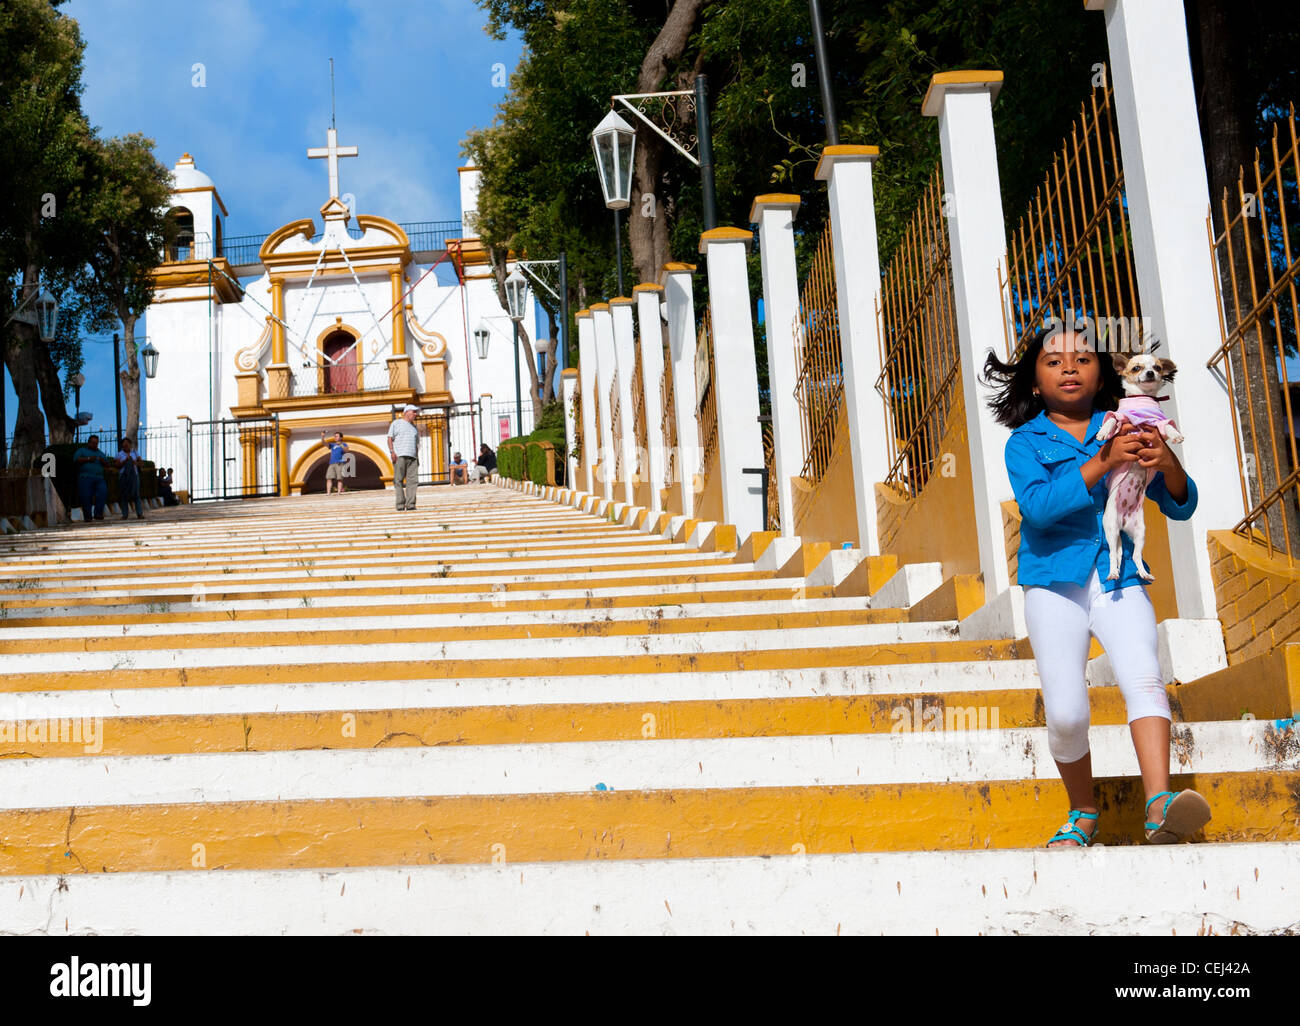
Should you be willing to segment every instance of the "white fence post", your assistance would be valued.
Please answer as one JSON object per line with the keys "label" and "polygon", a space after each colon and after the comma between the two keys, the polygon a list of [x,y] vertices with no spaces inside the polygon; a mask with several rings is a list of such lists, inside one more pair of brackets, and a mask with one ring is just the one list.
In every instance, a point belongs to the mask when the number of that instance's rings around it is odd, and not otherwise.
{"label": "white fence post", "polygon": [[601,434],[600,457],[598,475],[602,488],[603,497],[607,500],[612,500],[616,463],[616,455],[610,399],[611,384],[615,381],[616,364],[614,333],[609,303],[598,303],[591,306],[597,356],[597,386],[600,405]]}
{"label": "white fence post", "polygon": [[923,114],[939,118],[944,186],[944,212],[948,219],[960,358],[979,555],[986,596],[990,601],[1010,587],[1010,576],[1005,547],[1001,503],[1014,497],[1005,466],[1004,448],[1009,432],[994,419],[985,401],[985,390],[976,380],[989,350],[1005,355],[1006,338],[998,267],[1007,252],[991,103],[1004,80],[1001,72],[975,70],[934,74],[923,104]]}
{"label": "white fence post", "polygon": [[799,304],[799,289],[796,269],[793,224],[801,200],[797,195],[767,194],[755,198],[750,215],[751,222],[758,224],[766,330],[774,457],[773,478],[768,485],[777,495],[781,535],[789,538],[795,532],[791,479],[802,470],[802,446],[799,413],[794,391],[797,375],[795,349],[796,344],[795,321]]}
{"label": "white fence post", "polygon": [[1190,520],[1168,522],[1169,545],[1179,614],[1182,618],[1216,618],[1217,605],[1206,540],[1208,530],[1232,528],[1244,515],[1237,473],[1238,462],[1231,425],[1236,414],[1227,383],[1206,368],[1220,344],[1213,261],[1205,228],[1210,200],[1195,98],[1182,0],[1087,0],[1087,9],[1105,12],[1125,190],[1141,310],[1164,355],[1180,365],[1167,412],[1189,435],[1188,444],[1177,454],[1198,488],[1198,507]]}
{"label": "white fence post", "polygon": [[664,452],[665,436],[660,384],[664,369],[662,320],[660,314],[660,301],[663,291],[661,286],[651,283],[635,285],[633,292],[637,302],[637,316],[643,378],[643,402],[646,421],[646,472],[650,486],[649,510],[652,515],[662,512],[661,490],[664,486],[665,464]]}
{"label": "white fence post", "polygon": [[594,334],[594,323],[590,310],[584,308],[576,313],[579,342],[579,368],[583,423],[583,443],[581,456],[586,493],[594,494],[595,468],[599,457],[600,439],[596,437],[596,421],[598,397],[597,357]]}
{"label": "white fence post", "polygon": [[633,298],[620,296],[610,300],[616,363],[617,384],[621,414],[621,438],[613,440],[621,447],[623,475],[623,499],[630,507],[636,499],[634,483],[636,463],[635,419],[633,409],[633,391],[639,384],[633,381],[635,366],[636,344],[632,312]]}
{"label": "white fence post", "polygon": [[887,428],[883,404],[875,388],[881,374],[881,349],[876,306],[881,281],[872,174],[879,151],[875,146],[839,145],[825,147],[815,177],[827,182],[830,214],[846,410],[855,491],[858,543],[863,554],[880,555],[875,485],[888,477]]}
{"label": "white fence post", "polygon": [[719,227],[702,233],[699,249],[706,259],[710,294],[714,374],[718,461],[724,521],[735,526],[739,540],[763,529],[765,516],[760,476],[742,471],[765,465],[758,419],[759,409],[756,363],[746,255],[753,237],[751,232],[733,227]]}
{"label": "white fence post", "polygon": [[566,457],[566,486],[571,489],[576,488],[577,474],[577,462],[573,452],[577,430],[576,419],[574,415],[574,398],[577,391],[579,371],[572,368],[567,368],[562,371],[562,399],[564,404]]}
{"label": "white fence post", "polygon": [[672,365],[677,441],[675,476],[679,487],[682,513],[688,518],[694,517],[695,480],[700,471],[698,408],[695,375],[695,356],[697,340],[691,275],[695,272],[695,265],[683,263],[669,263],[663,267],[663,281],[668,314],[669,346]]}

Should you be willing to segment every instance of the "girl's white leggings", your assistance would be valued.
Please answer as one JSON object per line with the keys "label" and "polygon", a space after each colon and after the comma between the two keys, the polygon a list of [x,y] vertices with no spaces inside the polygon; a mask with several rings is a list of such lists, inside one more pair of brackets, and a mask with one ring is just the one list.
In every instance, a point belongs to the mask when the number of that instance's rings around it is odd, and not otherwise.
{"label": "girl's white leggings", "polygon": [[1105,593],[1095,569],[1087,586],[1060,583],[1047,587],[1028,586],[1025,590],[1025,616],[1041,682],[1050,751],[1055,761],[1073,763],[1088,754],[1089,703],[1085,674],[1091,635],[1095,635],[1108,655],[1126,703],[1128,722],[1152,715],[1170,719],[1169,703],[1159,668],[1155,614],[1144,585],[1134,585]]}

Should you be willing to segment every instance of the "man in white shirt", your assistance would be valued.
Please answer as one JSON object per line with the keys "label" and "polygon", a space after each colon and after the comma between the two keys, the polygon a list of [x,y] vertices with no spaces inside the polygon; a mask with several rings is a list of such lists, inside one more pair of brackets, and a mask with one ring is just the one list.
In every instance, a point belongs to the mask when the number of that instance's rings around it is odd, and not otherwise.
{"label": "man in white shirt", "polygon": [[418,408],[408,403],[404,408],[401,419],[394,420],[390,425],[387,440],[394,467],[394,485],[396,497],[396,507],[397,511],[416,510],[418,475],[418,431],[414,423]]}

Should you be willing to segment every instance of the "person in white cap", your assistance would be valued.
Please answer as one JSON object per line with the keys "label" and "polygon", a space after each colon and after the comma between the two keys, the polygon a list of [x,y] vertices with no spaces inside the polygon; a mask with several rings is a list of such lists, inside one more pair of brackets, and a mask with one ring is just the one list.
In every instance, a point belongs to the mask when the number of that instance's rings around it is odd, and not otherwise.
{"label": "person in white cap", "polygon": [[418,477],[418,430],[414,423],[417,407],[407,403],[400,419],[393,420],[388,431],[387,441],[394,468],[394,485],[397,511],[412,510],[416,508]]}

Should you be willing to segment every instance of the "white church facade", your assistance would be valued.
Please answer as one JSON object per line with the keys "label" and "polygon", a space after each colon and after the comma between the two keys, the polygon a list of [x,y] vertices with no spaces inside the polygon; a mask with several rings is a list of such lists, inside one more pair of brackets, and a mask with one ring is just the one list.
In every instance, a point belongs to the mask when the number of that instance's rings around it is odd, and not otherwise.
{"label": "white church facade", "polygon": [[[446,481],[448,458],[457,450],[471,463],[482,440],[495,448],[501,437],[514,433],[515,366],[512,325],[496,294],[486,252],[472,234],[479,179],[478,168],[458,168],[462,219],[434,239],[421,237],[421,249],[398,223],[379,216],[352,213],[339,194],[338,158],[358,155],[355,147],[340,147],[331,127],[327,147],[307,151],[328,160],[330,195],[316,213],[273,230],[254,250],[227,252],[226,207],[213,181],[187,152],[174,167],[169,216],[177,223],[177,239],[156,272],[156,297],[146,313],[148,337],[159,353],[157,376],[145,384],[150,429],[176,424],[187,440],[175,450],[175,488],[197,498],[321,491],[327,454],[320,433],[341,431],[350,448],[354,487],[391,487],[393,472],[386,441],[389,424],[407,403],[419,407],[421,482]],[[525,399],[523,428],[531,427],[528,368],[519,363],[519,391]],[[490,332],[487,358],[479,358],[471,338],[480,326]],[[530,301],[522,326],[537,339],[535,307]]]}

